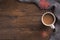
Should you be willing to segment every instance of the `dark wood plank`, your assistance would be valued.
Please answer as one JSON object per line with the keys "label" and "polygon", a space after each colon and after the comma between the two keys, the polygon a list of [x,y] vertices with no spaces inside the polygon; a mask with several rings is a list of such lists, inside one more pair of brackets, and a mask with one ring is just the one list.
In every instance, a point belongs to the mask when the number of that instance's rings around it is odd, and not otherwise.
{"label": "dark wood plank", "polygon": [[[33,4],[24,3],[20,3],[15,0],[2,0],[1,4],[0,5],[0,39],[3,40],[48,40],[49,38],[50,33],[51,35],[51,29],[48,27],[43,26],[41,22],[41,17],[44,12],[48,10],[39,10],[39,8],[37,8],[37,6]],[[46,32],[47,36],[45,37],[43,37],[42,33],[45,32]]]}

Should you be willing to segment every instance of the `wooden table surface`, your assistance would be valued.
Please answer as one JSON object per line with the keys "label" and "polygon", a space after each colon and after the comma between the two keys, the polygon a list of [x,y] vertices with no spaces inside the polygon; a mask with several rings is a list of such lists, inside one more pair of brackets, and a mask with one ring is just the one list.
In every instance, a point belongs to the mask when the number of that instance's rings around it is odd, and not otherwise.
{"label": "wooden table surface", "polygon": [[0,3],[0,40],[49,40],[49,36],[51,33],[51,29],[50,28],[43,25],[42,25],[41,21],[41,17],[44,12],[49,11],[47,10],[42,10],[38,8],[35,4],[27,3],[21,3],[15,0],[2,0]]}

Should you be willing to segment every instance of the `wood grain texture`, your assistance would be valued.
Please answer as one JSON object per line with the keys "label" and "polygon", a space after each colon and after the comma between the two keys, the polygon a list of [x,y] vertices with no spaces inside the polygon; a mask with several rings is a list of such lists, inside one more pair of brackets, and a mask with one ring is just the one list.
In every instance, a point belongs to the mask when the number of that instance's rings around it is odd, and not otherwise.
{"label": "wood grain texture", "polygon": [[[48,40],[49,38],[50,32],[51,34],[51,29],[48,27],[44,27],[46,26],[42,25],[41,21],[41,17],[44,12],[49,11],[47,10],[40,10],[39,7],[38,9],[36,5],[28,3],[20,3],[15,0],[2,0],[2,2],[0,4],[0,40]],[[43,38],[41,34],[43,31],[47,32],[48,36],[44,38]]]}

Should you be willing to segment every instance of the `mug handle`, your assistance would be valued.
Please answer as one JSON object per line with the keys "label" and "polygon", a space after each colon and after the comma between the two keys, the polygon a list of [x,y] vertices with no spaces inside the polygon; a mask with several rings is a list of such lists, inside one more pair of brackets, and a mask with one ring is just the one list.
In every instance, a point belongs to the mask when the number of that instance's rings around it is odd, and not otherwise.
{"label": "mug handle", "polygon": [[52,24],[50,27],[53,29],[55,29],[55,26]]}

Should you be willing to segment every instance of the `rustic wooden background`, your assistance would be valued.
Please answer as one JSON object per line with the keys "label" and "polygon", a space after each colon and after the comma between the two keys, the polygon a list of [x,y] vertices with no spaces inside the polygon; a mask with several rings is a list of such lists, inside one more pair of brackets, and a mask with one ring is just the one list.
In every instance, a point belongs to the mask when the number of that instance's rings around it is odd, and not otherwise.
{"label": "rustic wooden background", "polygon": [[[51,33],[51,29],[50,28],[43,25],[42,25],[41,21],[41,17],[44,12],[49,11],[51,10],[42,10],[38,8],[35,4],[27,3],[23,3],[19,2],[16,0],[2,0],[0,3],[0,40],[49,40],[49,36]],[[44,31],[45,32],[47,33],[47,36],[43,37],[45,36],[42,35]]]}

